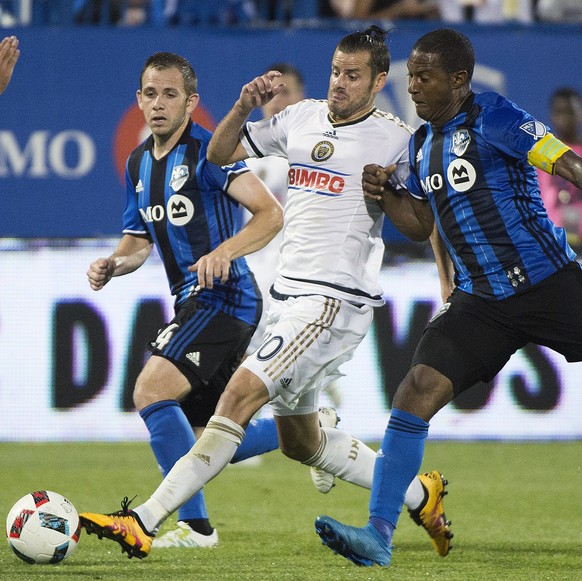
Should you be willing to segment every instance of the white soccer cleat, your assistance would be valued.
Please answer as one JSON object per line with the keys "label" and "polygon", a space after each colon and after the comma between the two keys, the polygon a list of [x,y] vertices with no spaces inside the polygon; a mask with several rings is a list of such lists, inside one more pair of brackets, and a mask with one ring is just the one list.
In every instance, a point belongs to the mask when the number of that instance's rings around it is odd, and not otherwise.
{"label": "white soccer cleat", "polygon": [[332,428],[337,426],[337,425],[341,419],[338,415],[336,410],[331,407],[321,407],[318,412],[320,427],[328,427]]}
{"label": "white soccer cleat", "polygon": [[[334,475],[316,467],[311,467],[310,472],[312,481],[317,490],[326,495],[335,485],[335,477]],[[335,409],[330,407],[321,407],[319,410],[319,422],[321,427],[328,427],[332,428],[336,427],[340,420]]]}
{"label": "white soccer cleat", "polygon": [[159,538],[155,538],[153,542],[153,548],[213,548],[219,545],[218,534],[215,528],[212,534],[207,536],[196,532],[186,522],[178,521],[177,528],[166,533]]}

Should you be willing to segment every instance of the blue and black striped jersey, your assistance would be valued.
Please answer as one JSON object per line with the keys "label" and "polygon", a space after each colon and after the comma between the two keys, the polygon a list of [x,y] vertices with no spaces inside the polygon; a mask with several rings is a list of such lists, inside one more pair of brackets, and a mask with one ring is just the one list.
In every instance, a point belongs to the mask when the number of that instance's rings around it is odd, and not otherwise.
{"label": "blue and black striped jersey", "polygon": [[241,162],[222,168],[207,161],[206,152],[211,133],[194,123],[189,123],[179,141],[169,154],[158,160],[152,155],[153,137],[149,137],[129,155],[126,167],[126,186],[127,198],[123,221],[123,232],[129,234],[148,234],[153,241],[164,265],[172,294],[176,297],[177,307],[194,293],[199,301],[215,305],[225,313],[256,326],[262,307],[260,294],[243,256],[231,262],[229,279],[224,283],[215,281],[213,289],[197,290],[198,280],[197,273],[188,272],[188,267],[232,236],[240,229],[241,214],[238,203],[226,193],[230,180],[249,169]]}
{"label": "blue and black striped jersey", "polygon": [[433,128],[430,123],[423,124],[415,133],[410,142],[410,174],[407,185],[412,195],[430,201],[438,228],[455,266],[457,286],[463,291],[491,300],[499,300],[521,292],[544,279],[575,259],[575,252],[567,245],[565,232],[550,221],[542,202],[535,168],[528,161],[528,154],[547,133],[547,127],[500,95],[491,92],[470,95],[457,115],[441,128]]}

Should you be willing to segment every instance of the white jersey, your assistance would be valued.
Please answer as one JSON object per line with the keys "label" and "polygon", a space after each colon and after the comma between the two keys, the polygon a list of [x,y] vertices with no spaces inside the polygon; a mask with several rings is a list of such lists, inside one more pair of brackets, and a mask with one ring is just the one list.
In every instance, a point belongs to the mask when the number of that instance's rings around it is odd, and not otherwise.
{"label": "white jersey", "polygon": [[288,182],[288,171],[289,167],[286,159],[281,157],[270,156],[266,157],[245,159],[246,164],[251,170],[256,175],[261,179],[282,205],[284,205],[287,194]]}
{"label": "white jersey", "polygon": [[332,123],[328,113],[327,101],[306,100],[288,107],[272,118],[244,124],[240,139],[250,157],[274,155],[287,158],[289,166],[287,199],[285,206],[283,236],[274,288],[280,293],[292,295],[319,294],[353,302],[379,306],[383,304],[378,278],[384,251],[384,245],[381,235],[384,215],[378,203],[363,196],[361,182],[363,165],[374,163],[384,166],[398,164],[393,185],[404,189],[408,170],[408,142],[413,130],[391,114],[374,109],[359,119],[345,123]]}

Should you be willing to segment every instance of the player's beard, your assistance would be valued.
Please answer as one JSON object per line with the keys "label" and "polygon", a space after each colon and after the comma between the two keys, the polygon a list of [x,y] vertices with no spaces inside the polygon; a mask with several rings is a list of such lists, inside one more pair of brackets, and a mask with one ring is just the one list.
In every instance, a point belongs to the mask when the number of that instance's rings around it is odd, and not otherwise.
{"label": "player's beard", "polygon": [[333,118],[339,120],[345,120],[353,117],[362,112],[369,110],[373,103],[372,94],[373,81],[369,85],[368,90],[362,98],[356,101],[349,100],[342,102],[344,106],[338,107],[336,103],[332,105],[333,101],[332,97],[333,91],[330,87],[328,94],[328,106]]}

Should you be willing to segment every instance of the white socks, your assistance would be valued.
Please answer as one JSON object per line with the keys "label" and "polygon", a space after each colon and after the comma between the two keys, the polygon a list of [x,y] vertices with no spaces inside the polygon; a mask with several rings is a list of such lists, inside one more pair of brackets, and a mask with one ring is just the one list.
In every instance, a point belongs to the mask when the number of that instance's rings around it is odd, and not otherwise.
{"label": "white socks", "polygon": [[163,521],[219,473],[228,464],[244,437],[245,432],[242,427],[225,417],[212,415],[202,435],[188,453],[179,459],[154,493],[145,503],[133,510],[140,518],[146,530],[155,533]]}
{"label": "white socks", "polygon": [[[376,458],[376,452],[346,432],[335,428],[322,428],[322,440],[319,448],[315,454],[303,464],[318,468],[330,473],[344,480],[366,488],[371,489]],[[418,477],[415,477],[407,489],[404,502],[407,508],[414,510],[424,501],[424,488]]]}
{"label": "white socks", "polygon": [[334,428],[321,428],[321,443],[315,454],[303,463],[330,473],[342,479],[366,488],[371,488],[376,455],[374,451],[359,440],[355,439],[347,432]]}
{"label": "white socks", "polygon": [[[245,435],[243,428],[226,417],[212,415],[203,433],[191,450],[176,463],[157,489],[147,501],[134,509],[147,531],[155,534],[164,520],[212,479],[229,463]],[[322,440],[317,452],[303,464],[319,468],[349,482],[370,489],[372,484],[376,453],[362,442],[344,431],[333,428],[322,428]],[[409,509],[416,509],[424,499],[424,489],[419,479],[415,476],[406,493],[405,504]]]}
{"label": "white socks", "polygon": [[417,509],[423,502],[425,498],[425,490],[418,476],[415,476],[408,488],[405,495],[404,503],[408,509],[413,510]]}

